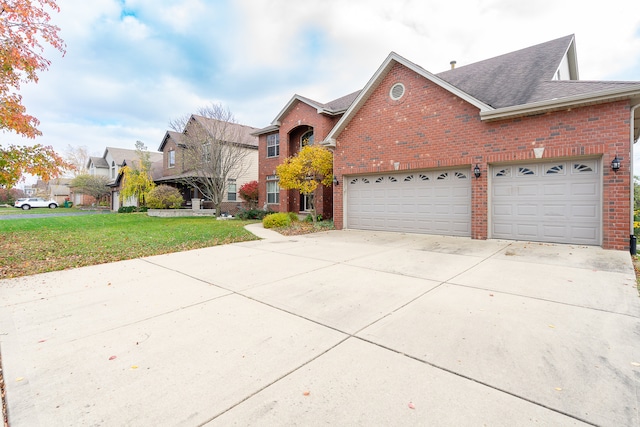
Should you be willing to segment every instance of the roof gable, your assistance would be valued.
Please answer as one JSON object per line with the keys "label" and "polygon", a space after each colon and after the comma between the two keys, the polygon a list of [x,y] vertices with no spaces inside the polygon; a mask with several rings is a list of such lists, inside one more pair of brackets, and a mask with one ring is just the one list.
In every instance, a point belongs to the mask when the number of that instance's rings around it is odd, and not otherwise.
{"label": "roof gable", "polygon": [[357,95],[347,110],[328,135],[323,144],[331,146],[335,146],[335,139],[341,133],[344,128],[380,84],[386,75],[390,72],[394,65],[399,64],[407,68],[471,104],[475,106],[481,111],[489,111],[494,108],[454,86],[448,82],[433,74],[394,52],[391,52],[387,57],[362,90]]}

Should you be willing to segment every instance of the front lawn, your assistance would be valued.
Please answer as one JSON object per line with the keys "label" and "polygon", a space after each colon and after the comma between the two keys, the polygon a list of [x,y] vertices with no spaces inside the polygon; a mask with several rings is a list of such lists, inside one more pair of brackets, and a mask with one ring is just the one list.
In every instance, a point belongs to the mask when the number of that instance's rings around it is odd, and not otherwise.
{"label": "front lawn", "polygon": [[[0,278],[8,278],[142,257],[257,239],[254,235],[245,230],[244,226],[255,221],[226,220],[222,221],[207,217],[165,218],[150,217],[145,214],[109,214],[65,217],[29,218],[0,221]],[[48,208],[34,210],[48,212]]]}

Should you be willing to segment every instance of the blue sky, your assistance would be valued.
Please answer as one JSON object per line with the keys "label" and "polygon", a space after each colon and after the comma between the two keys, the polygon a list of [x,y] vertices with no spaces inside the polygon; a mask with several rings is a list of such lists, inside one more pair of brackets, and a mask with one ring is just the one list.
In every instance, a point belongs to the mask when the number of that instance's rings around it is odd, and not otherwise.
{"label": "blue sky", "polygon": [[165,0],[57,0],[62,12],[52,15],[68,48],[64,58],[52,48],[45,53],[52,62],[49,71],[40,74],[40,83],[24,86],[22,92],[29,113],[40,119],[42,136],[33,141],[8,133],[0,135],[0,144],[50,144],[60,153],[68,146],[87,146],[92,155],[102,155],[106,146],[133,148],[137,139],[156,151],[170,122],[214,101],[230,108],[239,122],[256,127],[266,127],[295,93],[324,103],[363,87],[391,50],[435,73],[448,69],[454,58],[459,66],[571,34],[576,34],[580,79],[640,80],[640,16],[637,0],[581,1],[538,0],[530,3],[511,0],[467,0],[463,2],[420,0]]}

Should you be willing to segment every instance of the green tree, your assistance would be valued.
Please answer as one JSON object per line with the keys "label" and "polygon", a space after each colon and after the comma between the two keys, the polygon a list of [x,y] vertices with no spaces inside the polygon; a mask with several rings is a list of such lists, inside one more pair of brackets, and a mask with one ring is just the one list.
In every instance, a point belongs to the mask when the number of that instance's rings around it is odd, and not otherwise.
{"label": "green tree", "polygon": [[70,183],[70,186],[74,191],[94,197],[96,200],[100,200],[110,194],[110,190],[107,186],[109,179],[105,176],[85,174],[77,175]]}
{"label": "green tree", "polygon": [[122,168],[122,187],[120,193],[120,199],[123,201],[131,197],[135,197],[138,202],[138,206],[146,206],[146,198],[149,193],[155,186],[151,174],[151,168],[150,155],[146,150],[146,146],[140,141],[136,141],[136,151],[138,159],[134,161],[132,165],[127,165]]}
{"label": "green tree", "polygon": [[317,220],[316,206],[315,202],[318,198],[316,196],[317,189],[322,185],[327,186],[332,185],[333,173],[333,156],[331,152],[325,148],[315,145],[309,145],[302,148],[297,155],[288,158],[280,165],[276,169],[276,173],[279,178],[279,186],[285,189],[295,189],[300,191],[300,193],[311,197],[311,211],[313,218],[314,226]]}

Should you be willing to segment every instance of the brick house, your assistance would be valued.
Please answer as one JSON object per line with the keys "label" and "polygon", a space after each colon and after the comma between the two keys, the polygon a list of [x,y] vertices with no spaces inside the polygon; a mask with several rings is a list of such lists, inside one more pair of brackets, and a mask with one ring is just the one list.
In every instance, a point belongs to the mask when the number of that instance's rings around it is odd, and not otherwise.
{"label": "brick house", "polygon": [[[179,189],[187,205],[191,206],[193,198],[199,201],[203,199],[203,207],[207,209],[213,208],[212,202],[208,201],[206,197],[195,185],[204,171],[193,167],[193,157],[189,157],[186,150],[195,142],[188,139],[185,133],[192,133],[203,132],[209,134],[202,139],[225,145],[222,152],[220,156],[227,175],[227,188],[221,206],[221,212],[234,215],[243,207],[244,202],[237,193],[241,186],[248,182],[258,180],[258,139],[251,134],[258,129],[249,126],[221,121],[197,115],[191,115],[183,132],[167,131],[158,149],[161,153],[162,159],[158,178],[153,180],[158,184],[165,184],[173,186]],[[236,161],[232,159],[234,149],[237,154],[238,165],[231,165]],[[225,147],[231,147],[232,153],[225,156]]]}
{"label": "brick house", "polygon": [[[259,139],[258,145],[260,190],[259,195],[259,205],[277,212],[290,212],[307,213],[310,209],[310,202],[306,196],[302,195],[296,190],[281,190],[278,185],[275,169],[283,160],[294,155],[305,145],[324,140],[328,134],[359,93],[359,91],[342,97],[325,104],[298,95],[294,95],[269,126],[254,132]],[[333,214],[333,192],[331,188],[323,187],[320,192],[319,200],[315,201],[317,213],[326,218],[331,218]]]}
{"label": "brick house", "polygon": [[[314,140],[334,151],[334,175],[338,179],[332,190],[333,216],[336,229],[349,228],[463,236],[479,239],[495,238],[547,242],[599,245],[608,249],[629,249],[633,232],[632,145],[640,134],[640,82],[579,81],[575,37],[571,35],[480,62],[433,74],[393,52],[388,56],[362,90],[356,93],[349,106],[334,116],[323,117],[320,108],[315,111],[316,120],[324,125]],[[260,184],[266,188],[276,163],[293,153],[297,127],[309,125],[315,128],[313,105],[295,96],[274,122],[260,133]],[[278,135],[285,142],[276,161],[269,155],[268,135]],[[292,210],[292,203],[284,203],[281,191],[280,210]]]}

